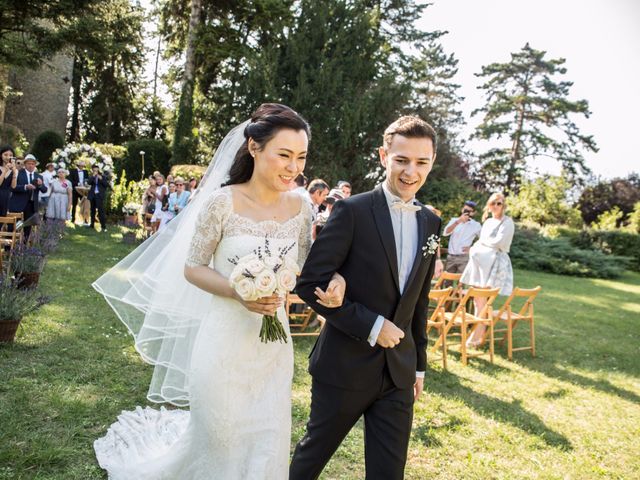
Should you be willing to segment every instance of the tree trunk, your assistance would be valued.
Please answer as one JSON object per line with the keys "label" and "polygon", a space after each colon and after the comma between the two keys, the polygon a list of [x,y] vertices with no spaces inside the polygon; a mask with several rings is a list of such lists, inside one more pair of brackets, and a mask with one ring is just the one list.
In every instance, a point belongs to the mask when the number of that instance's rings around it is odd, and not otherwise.
{"label": "tree trunk", "polygon": [[523,100],[520,104],[517,111],[517,125],[512,146],[511,156],[509,168],[507,172],[507,180],[506,185],[507,189],[513,191],[513,193],[518,193],[512,189],[514,189],[515,182],[516,168],[518,163],[521,159],[521,137],[524,125],[526,103],[526,99],[528,95],[529,87],[528,82],[529,76],[527,73],[523,94]]}
{"label": "tree trunk", "polygon": [[192,136],[193,114],[193,98],[195,78],[195,48],[197,33],[201,20],[202,0],[191,0],[191,12],[189,24],[189,29],[187,37],[186,54],[184,76],[174,137],[172,163],[175,164],[188,163],[188,158]]}
{"label": "tree trunk", "polygon": [[81,100],[81,86],[83,77],[84,63],[77,53],[74,57],[72,76],[72,89],[73,93],[72,98],[72,107],[71,124],[68,136],[68,140],[71,142],[80,142],[80,123],[79,116]]}

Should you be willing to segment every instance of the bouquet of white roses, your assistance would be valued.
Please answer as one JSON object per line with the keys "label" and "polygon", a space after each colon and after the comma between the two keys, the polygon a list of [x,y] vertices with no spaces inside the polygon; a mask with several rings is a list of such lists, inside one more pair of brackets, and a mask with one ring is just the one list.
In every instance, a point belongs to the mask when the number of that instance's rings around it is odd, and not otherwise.
{"label": "bouquet of white roses", "polygon": [[[235,265],[229,279],[230,284],[242,299],[246,301],[252,301],[275,294],[284,295],[295,287],[297,275],[299,274],[299,267],[296,260],[288,254],[294,246],[292,245],[280,249],[277,255],[272,255],[269,246],[268,238],[263,249],[259,247],[256,251],[241,258],[235,257],[228,260]],[[270,341],[282,341],[287,342],[287,336],[276,311],[275,315],[263,315],[260,337],[262,342],[266,343]]]}

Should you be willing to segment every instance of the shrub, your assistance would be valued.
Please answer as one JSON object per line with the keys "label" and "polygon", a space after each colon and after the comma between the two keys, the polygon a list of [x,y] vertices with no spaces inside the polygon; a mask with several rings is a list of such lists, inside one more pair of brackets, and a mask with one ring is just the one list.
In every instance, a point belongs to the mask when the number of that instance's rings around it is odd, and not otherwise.
{"label": "shrub", "polygon": [[157,170],[166,175],[170,169],[171,150],[163,141],[152,139],[141,139],[128,142],[126,146],[127,154],[122,160],[120,164],[115,164],[118,170],[122,169],[126,170],[129,178],[137,180],[142,178],[142,164],[140,151],[145,151],[144,162],[145,177]]}
{"label": "shrub", "polygon": [[108,143],[93,143],[92,146],[97,149],[101,151],[102,153],[111,157],[114,163],[114,167],[117,167],[121,163],[122,163],[127,154],[127,147],[120,145],[116,145]]}
{"label": "shrub", "polygon": [[36,137],[31,151],[39,161],[44,164],[49,162],[54,151],[64,146],[64,140],[57,132],[49,130],[41,133]]}
{"label": "shrub", "polygon": [[20,129],[12,125],[4,123],[5,124],[0,124],[0,145],[8,144],[15,148],[15,152],[17,156],[22,156],[29,150],[29,144],[26,138]]}
{"label": "shrub", "polygon": [[206,167],[195,165],[182,164],[180,165],[175,165],[171,168],[170,173],[175,177],[179,176],[186,180],[190,178],[195,178],[199,181],[202,177],[206,171]]}
{"label": "shrub", "polygon": [[606,254],[598,250],[584,249],[578,248],[572,244],[568,238],[544,238],[537,229],[517,227],[510,254],[513,265],[520,268],[544,271],[565,275],[602,278],[614,278],[620,275],[630,264],[630,258],[610,254]]}
{"label": "shrub", "polygon": [[122,217],[124,206],[132,203],[139,204],[147,185],[146,181],[141,182],[137,182],[133,180],[127,180],[127,172],[123,170],[119,178],[117,183],[115,183],[106,203],[107,207],[106,214]]}
{"label": "shrub", "polygon": [[584,229],[569,237],[572,244],[579,248],[586,248],[595,249],[603,253],[624,256],[629,258],[629,268],[640,272],[640,235],[621,230],[601,231],[603,230]]}

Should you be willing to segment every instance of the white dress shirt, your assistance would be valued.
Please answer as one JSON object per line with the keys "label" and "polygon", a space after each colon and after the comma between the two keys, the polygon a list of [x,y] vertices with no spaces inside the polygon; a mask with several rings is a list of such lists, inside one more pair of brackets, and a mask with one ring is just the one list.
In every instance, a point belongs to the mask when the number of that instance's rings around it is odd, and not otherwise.
{"label": "white dress shirt", "polygon": [[[415,198],[405,202],[401,199],[389,191],[386,181],[381,185],[386,198],[390,213],[394,235],[399,278],[400,293],[403,293],[417,254],[418,254],[418,223],[416,212],[391,207],[393,204],[399,202],[414,206]],[[385,318],[381,315],[379,315],[368,337],[368,342],[372,347],[376,345],[377,339],[384,323]],[[424,378],[424,372],[417,372],[417,377]]]}
{"label": "white dress shirt", "polygon": [[45,170],[42,174],[43,180],[44,185],[47,187],[47,192],[44,193],[40,193],[39,199],[45,198],[50,196],[50,185],[55,175],[55,172],[50,172],[49,170]]}
{"label": "white dress shirt", "polygon": [[[462,251],[464,247],[470,248],[476,237],[479,237],[482,227],[480,223],[472,219],[467,222],[457,225],[451,234],[447,250],[449,255],[461,255],[469,253]],[[448,236],[446,232],[460,217],[454,217],[447,225],[444,230],[443,235]]]}

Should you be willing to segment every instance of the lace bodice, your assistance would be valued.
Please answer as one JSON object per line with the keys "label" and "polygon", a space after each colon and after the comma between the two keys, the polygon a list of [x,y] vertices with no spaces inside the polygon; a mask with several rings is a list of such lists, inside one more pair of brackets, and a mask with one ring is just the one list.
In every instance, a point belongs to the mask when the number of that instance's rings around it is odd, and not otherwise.
{"label": "lace bodice", "polygon": [[[215,192],[207,201],[199,214],[194,235],[186,261],[187,266],[209,265],[222,241],[239,237],[266,238],[270,240],[293,241],[297,244],[298,262],[301,268],[311,247],[311,232],[312,214],[310,205],[301,199],[301,208],[298,214],[282,223],[270,220],[258,222],[235,213],[233,209],[232,192],[230,187],[225,187]],[[217,270],[224,274],[230,265],[216,265]]]}

